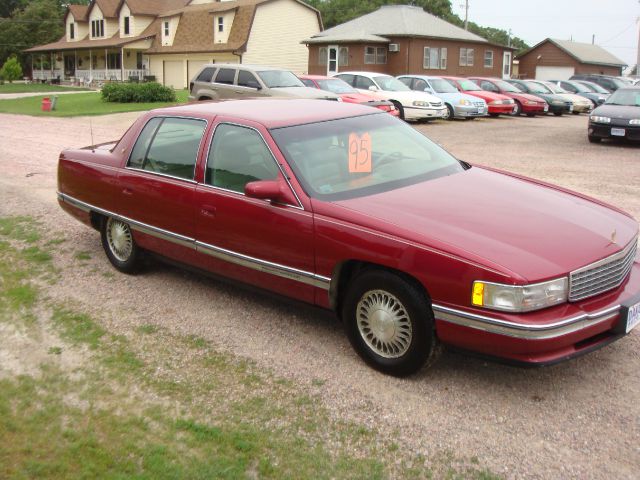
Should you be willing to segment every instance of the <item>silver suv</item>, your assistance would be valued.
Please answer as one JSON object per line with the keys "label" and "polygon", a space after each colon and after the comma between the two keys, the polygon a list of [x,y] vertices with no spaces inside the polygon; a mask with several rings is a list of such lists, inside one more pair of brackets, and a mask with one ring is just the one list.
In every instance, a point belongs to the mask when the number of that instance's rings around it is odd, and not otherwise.
{"label": "silver suv", "polygon": [[233,99],[264,96],[271,97],[290,97],[335,100],[340,100],[335,94],[307,87],[290,71],[269,67],[238,64],[206,64],[190,82],[190,101],[226,99]]}

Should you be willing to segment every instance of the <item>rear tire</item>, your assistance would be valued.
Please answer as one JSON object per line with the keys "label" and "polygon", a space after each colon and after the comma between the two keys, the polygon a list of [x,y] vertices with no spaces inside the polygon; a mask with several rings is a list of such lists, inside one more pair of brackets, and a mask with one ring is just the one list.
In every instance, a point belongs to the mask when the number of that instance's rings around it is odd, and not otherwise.
{"label": "rear tire", "polygon": [[121,272],[129,274],[135,273],[138,269],[140,265],[141,252],[134,239],[130,226],[126,223],[110,217],[103,220],[101,228],[101,234],[102,244],[107,257],[113,266]]}
{"label": "rear tire", "polygon": [[434,319],[430,304],[425,292],[409,281],[394,273],[383,270],[367,270],[356,277],[347,290],[342,307],[342,315],[349,340],[356,351],[364,361],[374,368],[384,373],[396,376],[406,376],[414,373],[426,365],[433,364],[441,350],[434,329]]}

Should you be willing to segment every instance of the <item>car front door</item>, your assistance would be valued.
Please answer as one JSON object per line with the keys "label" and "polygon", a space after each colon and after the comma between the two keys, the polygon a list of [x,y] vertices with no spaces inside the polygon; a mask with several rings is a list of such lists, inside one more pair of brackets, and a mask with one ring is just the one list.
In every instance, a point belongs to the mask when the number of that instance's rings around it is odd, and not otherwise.
{"label": "car front door", "polygon": [[[313,221],[312,213],[303,207],[283,172],[284,158],[275,155],[277,148],[268,135],[259,125],[241,123],[218,118],[204,167],[203,182],[196,187],[196,242],[200,261],[207,269],[307,302],[313,302],[318,286],[326,292],[329,285],[315,277]],[[247,197],[244,192],[246,183],[260,180],[271,180],[279,183],[284,197],[278,202]]]}

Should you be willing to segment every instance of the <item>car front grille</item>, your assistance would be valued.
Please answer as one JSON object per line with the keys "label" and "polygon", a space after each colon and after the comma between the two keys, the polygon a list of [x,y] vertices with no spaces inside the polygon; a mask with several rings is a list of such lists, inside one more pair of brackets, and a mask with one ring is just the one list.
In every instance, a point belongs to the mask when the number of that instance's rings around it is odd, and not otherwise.
{"label": "car front grille", "polygon": [[632,242],[621,251],[604,259],[570,273],[570,280],[569,301],[576,301],[591,297],[615,288],[621,285],[628,275],[633,265],[637,250],[637,237]]}
{"label": "car front grille", "polygon": [[430,102],[430,105],[433,107],[440,107],[444,104],[441,102]]}
{"label": "car front grille", "polygon": [[484,102],[473,102],[473,105],[476,107],[484,107]]}

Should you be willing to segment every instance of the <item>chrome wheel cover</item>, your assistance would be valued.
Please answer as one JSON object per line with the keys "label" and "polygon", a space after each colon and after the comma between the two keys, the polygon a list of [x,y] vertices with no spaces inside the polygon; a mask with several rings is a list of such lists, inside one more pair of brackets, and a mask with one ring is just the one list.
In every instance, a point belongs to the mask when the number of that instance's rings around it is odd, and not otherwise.
{"label": "chrome wheel cover", "polygon": [[449,120],[453,116],[451,111],[445,104],[446,111],[445,115],[442,118],[445,120]]}
{"label": "chrome wheel cover", "polygon": [[358,331],[369,348],[382,357],[387,358],[399,358],[408,351],[412,338],[412,324],[406,309],[397,297],[384,290],[371,290],[364,294],[357,305],[356,316]]}
{"label": "chrome wheel cover", "polygon": [[107,221],[106,233],[108,246],[111,252],[116,259],[121,262],[126,262],[130,257],[133,251],[133,238],[129,225],[121,221],[110,218]]}

